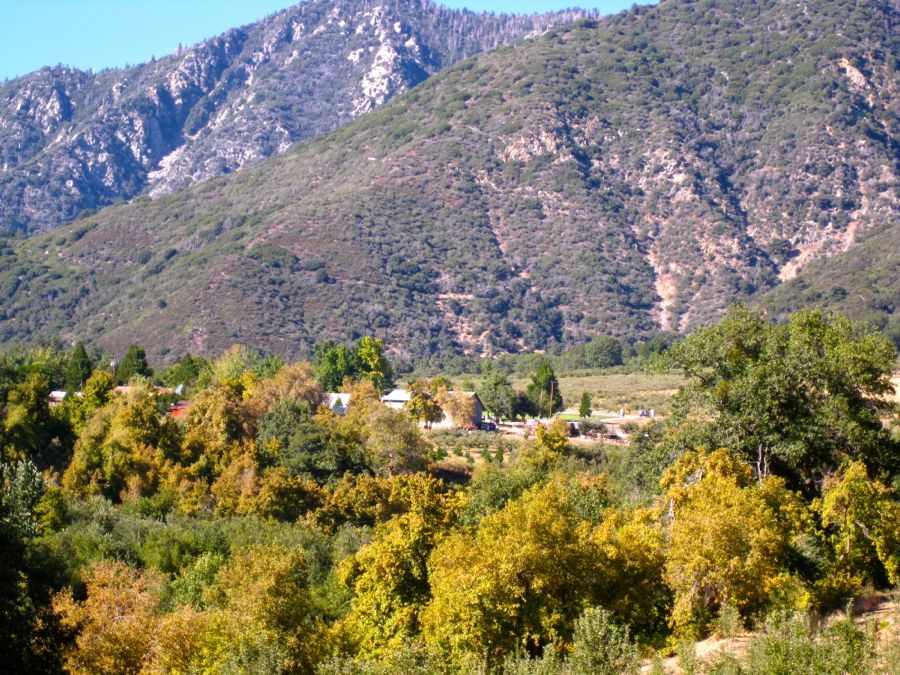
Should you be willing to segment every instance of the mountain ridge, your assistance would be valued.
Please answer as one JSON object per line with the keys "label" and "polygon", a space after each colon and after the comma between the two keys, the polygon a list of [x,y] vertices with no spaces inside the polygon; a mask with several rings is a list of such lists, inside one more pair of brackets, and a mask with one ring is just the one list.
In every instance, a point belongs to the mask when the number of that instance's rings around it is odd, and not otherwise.
{"label": "mountain ridge", "polygon": [[0,227],[30,231],[50,229],[82,212],[145,193],[160,195],[245,167],[284,151],[294,143],[331,130],[409,89],[444,67],[483,50],[510,43],[581,16],[593,16],[591,11],[571,10],[528,16],[481,14],[446,9],[428,0],[310,0],[251,24],[228,31],[175,54],[132,67],[93,74],[63,67],[47,68],[0,85]]}
{"label": "mountain ridge", "polygon": [[[66,339],[94,339],[110,347],[141,341],[157,357],[187,351],[215,352],[238,340],[289,356],[305,354],[316,341],[377,334],[401,353],[416,356],[444,349],[476,354],[546,349],[584,341],[597,334],[648,336],[661,329],[684,331],[717,318],[730,302],[760,302],[789,275],[803,276],[810,264],[850,250],[880,231],[895,232],[898,225],[897,2],[817,3],[670,0],[662,5],[550,31],[536,40],[475,56],[436,75],[358,120],[257,166],[172,195],[109,208],[57,232],[4,249],[15,275],[0,276],[4,342],[55,330]],[[895,290],[873,310],[894,321]]]}

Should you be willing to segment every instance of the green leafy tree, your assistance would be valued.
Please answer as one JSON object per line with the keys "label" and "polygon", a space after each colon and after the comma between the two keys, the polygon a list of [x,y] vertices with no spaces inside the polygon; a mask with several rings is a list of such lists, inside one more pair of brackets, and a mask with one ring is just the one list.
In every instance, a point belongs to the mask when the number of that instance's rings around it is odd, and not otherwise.
{"label": "green leafy tree", "polygon": [[516,411],[516,394],[506,376],[489,365],[485,367],[483,381],[477,391],[478,395],[486,409],[494,416],[501,419],[512,419]]}
{"label": "green leafy tree", "polygon": [[64,409],[73,430],[76,435],[80,433],[88,419],[98,410],[105,406],[111,395],[115,383],[111,372],[99,369],[94,371],[84,383],[82,396],[67,396],[64,402]]}
{"label": "green leafy tree", "polygon": [[622,364],[623,352],[622,345],[618,339],[610,336],[597,336],[584,346],[583,351],[584,365],[589,368],[606,368]]}
{"label": "green leafy tree", "polygon": [[271,378],[281,369],[283,363],[279,357],[266,356],[237,343],[222,353],[201,370],[197,383],[198,387],[206,387],[212,384],[230,387],[240,394],[252,388],[255,383],[262,379]]}
{"label": "green leafy tree", "polygon": [[143,376],[150,376],[152,372],[147,361],[145,350],[141,347],[137,345],[131,345],[116,370],[116,380],[118,384],[127,384],[130,379],[136,375]]}
{"label": "green leafy tree", "polygon": [[428,454],[431,448],[425,440],[416,424],[406,412],[395,410],[384,405],[375,397],[369,397],[362,393],[362,386],[372,386],[366,382],[355,388],[349,409],[345,415],[336,420],[336,431],[348,439],[352,439],[364,449],[367,465],[380,474],[410,473],[424,469],[428,463]]}
{"label": "green leafy tree", "polygon": [[187,385],[195,382],[202,371],[209,368],[209,363],[205,359],[186,354],[177,362],[171,366],[162,374],[161,378],[164,384],[173,387],[183,384]]}
{"label": "green leafy tree", "polygon": [[345,379],[356,379],[363,368],[357,350],[332,341],[327,341],[316,345],[314,352],[314,362],[315,374],[323,390],[329,392],[339,391],[343,385]]}
{"label": "green leafy tree", "polygon": [[393,372],[390,364],[385,354],[381,340],[368,336],[363,336],[356,345],[356,351],[360,364],[360,376],[364,379],[368,380],[380,391],[385,391],[393,387]]}
{"label": "green leafy tree", "polygon": [[900,445],[882,425],[882,417],[896,417],[896,406],[886,395],[892,392],[890,378],[895,356],[893,346],[883,337],[854,325],[845,318],[811,310],[797,312],[786,325],[773,325],[749,309],[739,307],[731,309],[723,321],[713,327],[701,328],[670,348],[665,358],[669,367],[681,370],[692,382],[675,397],[675,412],[670,421],[669,442],[680,447],[719,446],[734,448],[755,465],[759,477],[777,471],[813,491],[823,475],[836,469],[846,457],[863,461],[874,475],[888,478],[900,472]]}
{"label": "green leafy tree", "polygon": [[579,413],[580,417],[585,418],[590,417],[592,413],[592,403],[591,396],[589,392],[585,391],[582,394],[579,406]]}
{"label": "green leafy tree", "polygon": [[313,369],[308,363],[300,362],[281,367],[277,373],[254,384],[252,388],[243,395],[247,400],[247,409],[259,420],[277,402],[281,400],[291,400],[305,406],[311,411],[315,411],[323,401],[323,392],[314,376]]}
{"label": "green leafy tree", "polygon": [[612,613],[600,607],[586,610],[578,620],[575,629],[572,652],[567,664],[570,673],[591,673],[595,675],[623,675],[639,672],[641,663],[640,651],[631,638],[629,628],[617,623]]}
{"label": "green leafy tree", "polygon": [[37,546],[34,539],[37,528],[35,509],[45,488],[34,466],[27,462],[8,464],[0,460],[0,637],[0,656],[4,669],[19,672],[61,672],[61,650],[72,637],[59,625],[58,618],[50,609],[50,596],[53,591],[53,575],[49,573],[53,562],[45,549]]}
{"label": "green leafy tree", "polygon": [[32,460],[41,469],[64,465],[70,446],[69,432],[63,420],[51,414],[47,397],[50,385],[48,377],[41,368],[31,368],[28,363],[11,364],[0,359],[0,455],[8,460]]}
{"label": "green leafy tree", "polygon": [[543,358],[526,389],[526,395],[536,413],[540,417],[550,417],[555,412],[560,412],[563,405],[563,400],[558,381],[550,362]]}
{"label": "green leafy tree", "polygon": [[71,395],[75,392],[83,389],[85,383],[90,376],[93,370],[93,365],[82,342],[78,342],[69,357],[67,365],[65,387],[66,391]]}
{"label": "green leafy tree", "polygon": [[274,464],[288,470],[292,476],[309,475],[320,483],[326,483],[348,472],[355,474],[369,471],[363,447],[340,434],[332,433],[328,426],[312,416],[308,407],[293,400],[284,399],[274,405],[260,422],[258,438],[260,449],[264,456],[271,457]]}

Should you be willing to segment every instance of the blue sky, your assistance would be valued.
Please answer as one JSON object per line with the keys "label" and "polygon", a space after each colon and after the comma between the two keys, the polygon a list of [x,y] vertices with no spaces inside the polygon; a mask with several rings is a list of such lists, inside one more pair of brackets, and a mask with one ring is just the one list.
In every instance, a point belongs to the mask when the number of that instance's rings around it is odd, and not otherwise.
{"label": "blue sky", "polygon": [[[293,0],[0,0],[0,81],[27,73],[46,65],[64,64],[84,69],[100,69],[144,62],[152,56],[162,56],[175,50],[179,44],[190,45],[234,27],[252,22],[268,14],[296,4]],[[500,0],[447,0],[441,3],[451,7],[465,7],[474,11],[528,13],[577,6],[594,6],[607,14],[632,6],[632,0],[522,0],[515,2]]]}

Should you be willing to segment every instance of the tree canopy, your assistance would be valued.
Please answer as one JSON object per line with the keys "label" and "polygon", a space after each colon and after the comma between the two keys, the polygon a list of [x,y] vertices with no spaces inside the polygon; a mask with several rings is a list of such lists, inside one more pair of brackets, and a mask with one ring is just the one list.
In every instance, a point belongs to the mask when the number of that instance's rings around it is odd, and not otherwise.
{"label": "tree canopy", "polygon": [[531,405],[532,411],[539,417],[550,417],[555,412],[561,412],[563,405],[563,400],[558,380],[549,361],[544,358],[539,365],[526,389],[526,396]]}
{"label": "tree canopy", "polygon": [[882,423],[882,418],[897,419],[897,408],[887,395],[893,391],[890,379],[896,353],[889,340],[844,318],[812,310],[799,312],[784,324],[772,324],[752,310],[740,307],[732,309],[718,325],[699,329],[670,348],[665,357],[666,367],[682,371],[692,382],[676,395],[676,412],[671,421],[669,442],[683,448],[700,442],[711,447],[729,447],[754,464],[761,478],[775,471],[812,490],[825,474],[838,468],[845,459],[859,459],[878,477],[896,476],[900,470],[900,447]]}

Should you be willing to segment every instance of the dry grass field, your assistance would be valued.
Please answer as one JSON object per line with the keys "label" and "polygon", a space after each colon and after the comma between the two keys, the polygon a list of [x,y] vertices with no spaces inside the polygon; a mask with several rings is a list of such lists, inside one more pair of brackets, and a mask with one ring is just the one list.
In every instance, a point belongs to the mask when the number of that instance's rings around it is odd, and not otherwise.
{"label": "dry grass field", "polygon": [[[670,400],[680,386],[686,383],[685,378],[677,374],[651,374],[640,372],[612,372],[577,373],[560,373],[558,377],[566,408],[577,408],[583,392],[588,391],[592,397],[593,409],[601,411],[613,411],[623,408],[632,412],[640,408],[654,409],[661,414],[665,414],[670,409]],[[524,390],[529,382],[529,378],[512,375],[509,380],[516,390]],[[477,387],[481,377],[475,376],[452,378],[458,382],[468,381]]]}

